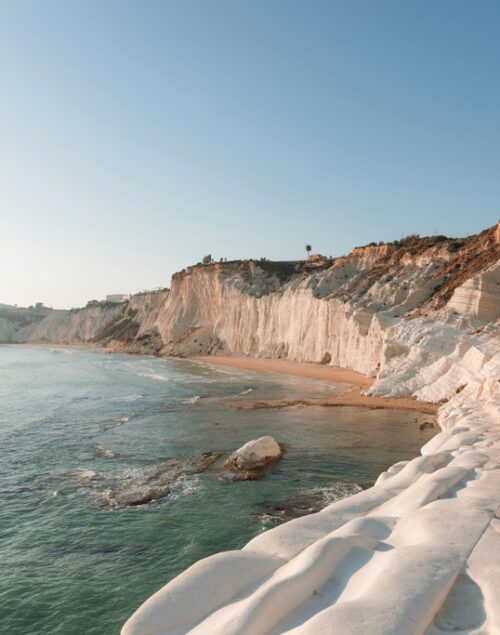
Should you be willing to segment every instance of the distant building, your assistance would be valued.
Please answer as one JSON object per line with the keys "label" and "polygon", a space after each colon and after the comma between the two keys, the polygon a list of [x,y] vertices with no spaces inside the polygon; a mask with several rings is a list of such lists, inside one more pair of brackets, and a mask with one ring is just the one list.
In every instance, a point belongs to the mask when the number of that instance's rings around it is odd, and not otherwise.
{"label": "distant building", "polygon": [[109,295],[106,295],[106,302],[115,303],[119,303],[127,301],[131,298],[131,294],[113,294]]}

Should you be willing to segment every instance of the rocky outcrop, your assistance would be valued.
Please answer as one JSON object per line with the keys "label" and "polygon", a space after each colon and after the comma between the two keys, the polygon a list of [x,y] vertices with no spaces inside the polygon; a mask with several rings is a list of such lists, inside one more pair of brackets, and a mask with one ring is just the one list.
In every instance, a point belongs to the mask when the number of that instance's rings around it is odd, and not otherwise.
{"label": "rocky outcrop", "polygon": [[54,310],[38,323],[23,328],[15,335],[15,341],[22,342],[28,342],[62,344],[78,344],[89,343],[122,313],[123,306],[119,304],[104,304],[93,307],[71,310]]}
{"label": "rocky outcrop", "polygon": [[112,507],[123,507],[138,506],[159,500],[169,495],[174,484],[182,478],[204,472],[223,455],[221,451],[203,453],[199,456],[177,459],[170,459],[162,462],[151,468],[145,470],[141,475],[128,479],[107,491],[103,496],[103,503]]}
{"label": "rocky outcrop", "polygon": [[65,345],[85,344],[97,346],[104,346],[112,350],[142,353],[159,353],[164,345],[156,327],[159,313],[163,304],[168,297],[168,290],[134,294],[129,300],[120,303],[91,301],[86,307],[80,309],[62,310],[44,309],[43,314],[35,314],[36,318],[29,321],[20,319],[29,309],[17,309],[11,312],[6,327],[0,321],[0,333],[6,333],[5,341]]}
{"label": "rocky outcrop", "polygon": [[4,318],[0,317],[0,343],[7,343],[12,342],[16,332],[16,328],[12,321]]}
{"label": "rocky outcrop", "polygon": [[453,294],[448,304],[449,309],[457,313],[482,322],[491,322],[500,318],[500,304],[499,300],[500,284],[500,262],[497,261],[491,266],[468,279],[460,286],[454,289]]}
{"label": "rocky outcrop", "polygon": [[278,462],[282,455],[282,450],[279,444],[270,436],[265,436],[258,439],[250,441],[245,444],[240,448],[234,451],[226,460],[220,473],[220,478],[227,481],[248,480],[255,480],[261,478]]}
{"label": "rocky outcrop", "polygon": [[11,305],[0,304],[0,343],[11,343],[15,341],[18,333],[24,329],[26,330],[34,327],[52,313],[51,309],[38,305],[36,307],[22,308]]}

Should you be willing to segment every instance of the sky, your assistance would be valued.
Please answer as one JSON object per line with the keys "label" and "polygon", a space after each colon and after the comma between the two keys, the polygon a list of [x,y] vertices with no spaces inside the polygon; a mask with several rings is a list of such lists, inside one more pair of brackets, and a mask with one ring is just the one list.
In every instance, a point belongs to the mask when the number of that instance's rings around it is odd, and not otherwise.
{"label": "sky", "polygon": [[367,242],[397,239],[412,233],[463,236],[493,225],[500,217],[500,2],[485,0],[343,0],[145,0],[0,0],[0,302],[26,306],[38,301],[57,308],[75,307],[108,294],[169,286],[171,274],[204,257],[304,259],[306,242],[324,255],[341,255]]}

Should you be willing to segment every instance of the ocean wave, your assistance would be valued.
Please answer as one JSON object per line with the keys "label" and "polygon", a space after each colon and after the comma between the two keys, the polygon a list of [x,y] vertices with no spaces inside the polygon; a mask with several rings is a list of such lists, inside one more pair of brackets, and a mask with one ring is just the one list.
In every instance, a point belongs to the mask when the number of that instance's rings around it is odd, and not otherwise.
{"label": "ocean wave", "polygon": [[[93,470],[85,468],[70,468],[72,469],[60,470],[39,476],[36,480],[36,486],[45,486],[54,482],[63,483],[72,483],[81,486],[90,486],[94,481],[98,479],[98,473]],[[49,490],[59,492],[59,489],[55,490]]]}
{"label": "ocean wave", "polygon": [[185,404],[194,404],[198,401],[200,400],[201,396],[199,395],[194,395],[196,396],[180,400]]}
{"label": "ocean wave", "polygon": [[100,427],[101,432],[105,432],[109,430],[123,425],[128,422],[132,419],[134,415],[125,415],[113,421],[105,423]]}
{"label": "ocean wave", "polygon": [[217,380],[213,379],[210,379],[193,375],[192,376],[176,377],[171,380],[176,384],[209,384],[216,383]]}
{"label": "ocean wave", "polygon": [[46,502],[50,501],[59,496],[60,492],[56,489],[52,490],[48,490],[45,494],[42,499],[42,503],[46,503]]}
{"label": "ocean wave", "polygon": [[68,477],[78,483],[83,484],[89,484],[96,479],[98,475],[96,471],[89,469],[81,468],[83,469],[77,469],[60,472],[59,476],[64,477]]}
{"label": "ocean wave", "polygon": [[244,376],[243,372],[239,369],[234,370],[234,369],[228,370],[230,369],[220,367],[220,366],[206,362],[198,362],[196,363],[201,364],[204,368],[208,368],[216,374],[229,376],[235,379],[241,379],[242,376]]}
{"label": "ocean wave", "polygon": [[191,495],[200,491],[202,487],[202,479],[198,476],[185,476],[187,477],[182,477],[177,481],[173,485],[169,496],[170,500],[176,500],[185,496]]}
{"label": "ocean wave", "polygon": [[363,488],[358,484],[354,482],[348,482],[338,481],[326,487],[320,487],[316,488],[311,492],[322,496],[326,506],[331,503],[346,497],[363,491]]}
{"label": "ocean wave", "polygon": [[131,395],[119,397],[114,397],[110,398],[110,401],[115,401],[132,402],[144,399],[144,395],[138,394],[134,394],[136,395]]}
{"label": "ocean wave", "polygon": [[157,373],[140,372],[136,374],[141,377],[145,377],[151,379],[155,381],[159,381],[166,382],[170,381],[170,378],[169,378],[164,375]]}

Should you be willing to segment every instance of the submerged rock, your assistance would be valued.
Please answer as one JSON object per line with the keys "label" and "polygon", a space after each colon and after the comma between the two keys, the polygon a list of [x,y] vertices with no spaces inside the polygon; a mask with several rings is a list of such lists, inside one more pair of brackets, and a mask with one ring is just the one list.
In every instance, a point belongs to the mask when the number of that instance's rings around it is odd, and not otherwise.
{"label": "submerged rock", "polygon": [[259,504],[260,509],[259,518],[264,524],[273,526],[299,517],[318,512],[333,502],[364,490],[358,483],[342,482],[338,482],[329,487],[310,492],[297,495],[288,499],[276,501],[264,501]]}
{"label": "submerged rock", "polygon": [[203,453],[196,457],[177,459],[171,459],[163,462],[153,468],[147,470],[139,477],[128,480],[123,484],[108,491],[104,497],[104,503],[112,507],[138,506],[161,499],[170,493],[172,485],[182,477],[198,474],[205,471],[218,459],[223,455],[221,451]]}
{"label": "submerged rock", "polygon": [[255,480],[262,477],[275,465],[282,455],[282,449],[278,443],[270,436],[265,436],[258,439],[250,441],[232,453],[226,460],[220,473],[220,478],[230,481],[241,480]]}
{"label": "submerged rock", "polygon": [[431,421],[426,421],[422,423],[420,423],[419,428],[421,430],[423,430],[436,427],[435,426],[435,424]]}

